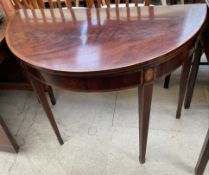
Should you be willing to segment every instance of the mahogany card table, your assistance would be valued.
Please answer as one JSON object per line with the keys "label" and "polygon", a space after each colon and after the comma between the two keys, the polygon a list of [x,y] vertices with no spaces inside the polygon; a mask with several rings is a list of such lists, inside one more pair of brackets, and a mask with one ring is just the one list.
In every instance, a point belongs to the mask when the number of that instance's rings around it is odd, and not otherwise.
{"label": "mahogany card table", "polygon": [[141,163],[145,163],[145,157],[148,133],[153,87],[153,82],[163,76],[167,75],[182,65],[179,97],[176,117],[180,118],[182,104],[184,97],[188,76],[191,65],[192,56],[195,50],[195,44],[206,20],[207,12],[206,4],[196,4],[194,5],[158,6],[144,7],[127,7],[105,8],[98,8],[34,9],[25,9],[17,11],[7,28],[6,39],[8,46],[17,58],[21,60],[28,75],[39,100],[43,107],[60,143],[64,144],[44,92],[44,84],[70,90],[89,92],[99,92],[120,90],[138,86],[138,94],[139,120],[139,159]]}

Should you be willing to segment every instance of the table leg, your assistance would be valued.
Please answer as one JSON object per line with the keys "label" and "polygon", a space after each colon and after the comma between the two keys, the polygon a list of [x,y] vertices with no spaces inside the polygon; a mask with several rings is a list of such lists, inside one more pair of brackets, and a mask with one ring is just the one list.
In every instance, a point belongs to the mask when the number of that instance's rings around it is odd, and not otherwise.
{"label": "table leg", "polygon": [[179,119],[181,115],[182,105],[184,100],[187,84],[188,79],[190,71],[191,65],[191,58],[188,58],[183,65],[181,73],[180,83],[179,94],[178,101],[178,105],[176,114],[176,118]]}
{"label": "table leg", "polygon": [[198,161],[195,169],[195,175],[202,175],[204,171],[206,166],[209,159],[209,128],[203,145]]}
{"label": "table leg", "polygon": [[44,89],[44,85],[31,76],[30,77],[30,78],[33,88],[37,95],[39,100],[43,107],[46,113],[48,118],[55,133],[60,144],[60,145],[64,144],[63,140],[60,133],[55,120],[52,112],[47,100]]}
{"label": "table leg", "polygon": [[145,163],[145,158],[147,141],[149,125],[150,112],[151,106],[152,97],[153,87],[153,82],[149,82],[151,83],[144,84],[138,87],[138,94],[139,100],[138,98],[139,108],[139,154],[139,159],[140,163]]}
{"label": "table leg", "polygon": [[198,71],[199,67],[199,63],[202,55],[202,47],[200,43],[199,43],[195,52],[194,59],[194,64],[192,66],[190,75],[186,93],[184,105],[184,106],[187,110],[190,106],[193,94],[193,92],[195,84]]}

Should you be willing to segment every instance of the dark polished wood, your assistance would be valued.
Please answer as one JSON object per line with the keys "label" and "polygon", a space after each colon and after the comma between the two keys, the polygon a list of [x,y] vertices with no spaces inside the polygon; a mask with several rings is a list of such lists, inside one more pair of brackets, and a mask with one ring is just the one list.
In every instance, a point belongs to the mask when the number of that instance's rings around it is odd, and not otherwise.
{"label": "dark polished wood", "polygon": [[192,56],[191,54],[191,58],[190,58],[187,60],[185,62],[182,67],[180,82],[180,87],[179,91],[178,104],[176,115],[176,118],[179,119],[181,115],[181,111],[184,99],[187,86],[187,83],[190,71],[191,66]]}
{"label": "dark polished wood", "polygon": [[[191,35],[195,35],[198,30],[194,31],[194,27],[186,21],[187,17],[186,14],[192,10],[197,10],[200,14],[195,13],[191,16],[201,21],[196,26],[199,30],[205,19],[206,6],[202,5],[191,5],[185,6],[179,6],[163,7],[125,8],[95,9],[61,10],[57,9],[51,10],[20,10],[12,21],[8,27],[9,31],[13,31],[15,33],[7,32],[7,43],[15,55],[34,67],[39,68],[49,74],[54,72],[58,75],[70,75],[74,77],[83,76],[87,77],[92,75],[102,75],[114,72],[120,72],[137,70],[145,65],[158,62],[165,62],[169,59],[170,53],[173,56],[179,54],[177,47],[186,48],[194,44],[191,40]],[[175,36],[165,27],[174,26],[171,31],[176,32]],[[184,34],[182,32],[183,25],[187,25],[188,27]],[[183,15],[182,20],[179,20],[179,15],[175,13],[176,11]],[[162,42],[161,47],[158,47],[158,44],[153,44],[153,40],[156,42]],[[86,59],[82,59],[84,54]],[[168,13],[171,16],[167,17]],[[56,50],[53,49],[56,45]],[[129,30],[130,26],[132,30]]]}
{"label": "dark polished wood", "polygon": [[206,135],[204,143],[202,147],[202,149],[198,160],[196,166],[195,171],[195,175],[203,175],[205,169],[208,161],[209,161],[209,128],[207,134],[208,135]]}
{"label": "dark polished wood", "polygon": [[139,102],[139,146],[140,155],[139,159],[140,163],[144,163],[145,161],[146,148],[148,135],[149,124],[151,105],[153,89],[153,82],[149,82],[151,83],[146,83],[138,87],[139,95],[138,104]]}
{"label": "dark polished wood", "polygon": [[[33,10],[19,10],[9,24],[7,29],[6,38],[7,43],[10,49],[17,57],[23,61],[33,82],[35,90],[46,112],[49,119],[55,121],[46,99],[43,94],[43,84],[47,84],[61,88],[70,90],[90,92],[99,91],[110,91],[124,89],[136,86],[139,86],[139,121],[140,125],[139,132],[140,155],[139,158],[141,163],[145,163],[145,156],[148,132],[149,120],[149,116],[151,105],[153,82],[163,76],[167,75],[182,65],[184,69],[182,76],[184,80],[187,79],[187,74],[193,53],[196,40],[199,35],[206,18],[207,10],[206,5],[178,5],[180,6],[158,7],[110,8],[86,9],[53,9],[45,10],[41,9]],[[55,129],[55,122],[53,126],[59,141],[61,138],[58,129]],[[178,111],[181,111],[182,102],[182,98],[179,99]],[[181,94],[184,95],[185,84],[181,84]]]}
{"label": "dark polished wood", "polygon": [[46,85],[39,83],[36,79],[31,76],[33,75],[30,75],[31,85],[32,83],[33,88],[37,95],[40,103],[42,103],[42,105],[46,113],[48,118],[55,133],[58,139],[58,140],[61,145],[64,144],[64,143],[61,136],[57,126],[56,122],[54,118],[51,110],[46,97],[44,87]]}
{"label": "dark polished wood", "polygon": [[[34,78],[33,75],[28,72],[28,68],[26,64],[24,63],[22,63],[23,68],[28,76],[29,79],[34,91],[35,91],[38,99],[41,104],[42,104],[43,108],[47,115],[49,121],[55,133],[60,144],[61,145],[65,144],[64,143],[61,136],[59,131],[55,120],[53,114],[49,105],[48,102],[45,92],[46,85],[41,83]],[[53,89],[48,89],[49,92],[53,93],[52,90]],[[53,102],[56,104],[56,101]],[[50,88],[49,86],[46,87]]]}

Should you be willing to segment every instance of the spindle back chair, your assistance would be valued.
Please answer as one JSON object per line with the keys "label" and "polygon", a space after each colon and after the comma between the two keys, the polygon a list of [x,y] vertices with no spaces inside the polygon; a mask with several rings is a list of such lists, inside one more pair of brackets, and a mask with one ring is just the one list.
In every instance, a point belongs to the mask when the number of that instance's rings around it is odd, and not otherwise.
{"label": "spindle back chair", "polygon": [[[15,8],[16,9],[26,8],[27,9],[38,9],[51,8],[49,9],[58,8],[67,7],[71,7],[71,0],[11,0],[11,2]],[[80,0],[75,0],[75,4],[78,4],[76,3]]]}
{"label": "spindle back chair", "polygon": [[[75,1],[67,0],[11,0],[11,2],[15,8],[16,9],[24,8],[29,9],[38,9],[49,8],[51,9],[56,8],[69,7],[76,6],[74,7],[79,7],[80,4],[80,0],[73,0]],[[111,2],[111,0],[86,0],[86,7],[92,8],[93,7],[100,7],[98,8],[105,7],[111,7],[112,3],[115,7],[119,7],[120,5],[120,0],[114,0],[114,3]],[[125,6],[129,8],[129,4],[131,4],[138,7],[139,3],[140,5],[139,0],[134,0],[134,3],[130,3],[130,0],[125,0]],[[150,0],[143,0],[143,4],[142,2],[141,5],[149,6],[150,4]]]}
{"label": "spindle back chair", "polygon": [[118,7],[122,5],[123,7],[123,5],[127,7],[131,6],[130,5],[134,6],[133,5],[137,7],[138,5],[139,7],[139,4],[146,6],[149,6],[150,4],[150,0],[142,0],[142,3],[139,2],[139,0],[132,0],[135,2],[131,3],[130,4],[130,0],[125,0],[125,3],[123,4],[119,1],[121,0],[114,0],[114,3],[111,2],[111,0],[88,0],[87,3],[88,3],[87,6],[89,7],[93,7],[94,4],[95,6],[100,8],[103,7],[108,7],[108,8],[113,6],[114,7]]}

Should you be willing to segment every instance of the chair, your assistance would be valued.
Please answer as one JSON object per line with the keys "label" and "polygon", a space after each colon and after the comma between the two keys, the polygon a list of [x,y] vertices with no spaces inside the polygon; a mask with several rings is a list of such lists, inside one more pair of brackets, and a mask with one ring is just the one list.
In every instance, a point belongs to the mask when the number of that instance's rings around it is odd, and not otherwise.
{"label": "chair", "polygon": [[[189,87],[187,91],[186,97],[184,105],[185,105],[185,108],[188,108],[190,105],[194,88],[197,75],[200,61],[201,56],[204,51],[208,62],[209,64],[209,36],[207,33],[207,32],[209,29],[209,27],[208,26],[203,34],[201,41],[202,41],[199,45],[197,49],[196,54],[194,58],[194,65],[193,65],[191,70],[189,82],[188,87]],[[209,159],[209,128],[204,142],[204,143],[202,147],[201,153],[200,153],[198,161],[196,165],[195,171],[195,175],[203,175],[205,169],[208,161]]]}
{"label": "chair", "polygon": [[26,8],[30,9],[47,8],[47,4],[49,7],[50,8],[54,8],[57,6],[54,6],[56,2],[58,6],[57,7],[61,8],[63,3],[66,3],[67,4],[71,2],[68,0],[65,1],[61,0],[55,0],[57,1],[51,0],[47,0],[49,1],[43,0],[11,0],[12,3],[16,10],[17,9]]}
{"label": "chair", "polygon": [[204,143],[202,147],[201,154],[200,152],[199,158],[196,165],[195,171],[195,175],[203,175],[205,169],[208,161],[209,159],[209,128],[204,142]]}
{"label": "chair", "polygon": [[[71,1],[69,0],[11,0],[12,4],[14,5],[15,9],[26,8],[34,9],[37,8],[54,8],[71,7],[79,7],[80,3],[80,0]],[[95,0],[97,1],[91,0],[86,0],[86,2],[85,6],[90,8],[95,7],[110,7],[110,5],[115,4],[115,6],[121,5],[120,0],[115,0],[115,3],[111,3],[111,1],[109,0]],[[143,5],[148,5],[150,4],[149,0],[144,0],[143,3],[144,1]],[[136,7],[139,3],[138,2],[138,0],[134,0],[134,3],[131,4],[135,4]],[[129,6],[129,0],[125,0],[126,7],[127,6]]]}

